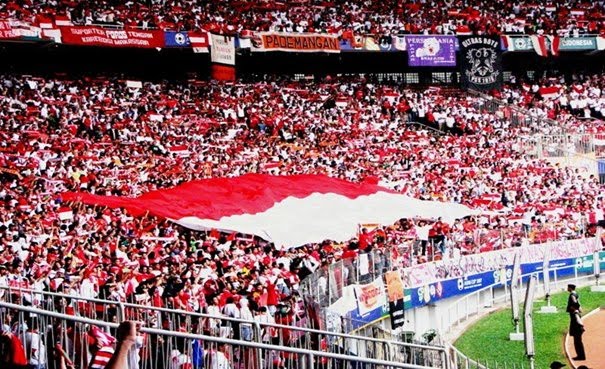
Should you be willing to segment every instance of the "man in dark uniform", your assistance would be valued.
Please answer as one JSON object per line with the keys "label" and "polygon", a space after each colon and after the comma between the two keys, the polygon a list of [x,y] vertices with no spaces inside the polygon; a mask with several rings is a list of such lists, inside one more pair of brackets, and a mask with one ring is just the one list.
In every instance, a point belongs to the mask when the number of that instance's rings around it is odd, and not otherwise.
{"label": "man in dark uniform", "polygon": [[582,340],[582,335],[584,332],[584,327],[581,318],[581,314],[579,296],[575,290],[576,286],[572,284],[568,284],[568,290],[569,294],[567,307],[566,311],[570,314],[570,323],[569,334],[574,338],[574,347],[577,355],[572,360],[586,360],[585,352]]}

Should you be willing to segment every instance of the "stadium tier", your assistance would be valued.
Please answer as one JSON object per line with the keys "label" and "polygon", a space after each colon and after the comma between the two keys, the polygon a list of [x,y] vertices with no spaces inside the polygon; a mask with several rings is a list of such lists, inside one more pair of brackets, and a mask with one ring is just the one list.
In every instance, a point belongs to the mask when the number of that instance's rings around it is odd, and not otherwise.
{"label": "stadium tier", "polygon": [[96,24],[100,25],[166,29],[180,31],[204,30],[213,32],[232,33],[255,31],[302,32],[339,34],[344,33],[373,34],[386,35],[402,33],[419,34],[498,34],[502,33],[553,34],[598,34],[602,32],[605,10],[600,2],[591,2],[570,0],[545,2],[517,1],[494,2],[453,0],[440,2],[432,1],[388,1],[384,2],[366,1],[292,1],[288,2],[242,1],[209,2],[199,1],[133,1],[125,2],[104,0],[100,1],[43,1],[27,2],[9,1],[0,5],[0,16],[33,22],[42,26],[53,24],[60,26]]}
{"label": "stadium tier", "polygon": [[[130,369],[332,368],[362,365],[338,355],[357,355],[367,365],[402,368],[457,367],[451,355],[465,356],[441,339],[459,316],[436,314],[438,303],[487,288],[507,288],[512,262],[518,255],[525,275],[552,266],[555,279],[597,273],[591,263],[603,247],[602,230],[605,206],[605,145],[604,12],[602,2],[558,1],[544,3],[465,1],[299,1],[284,3],[253,1],[11,1],[0,4],[0,352],[0,367],[125,369],[107,363],[119,353],[124,334],[115,323],[126,320],[144,321],[144,338],[130,358]],[[397,341],[405,331],[414,336],[406,346]],[[3,355],[5,347],[24,355]]]}

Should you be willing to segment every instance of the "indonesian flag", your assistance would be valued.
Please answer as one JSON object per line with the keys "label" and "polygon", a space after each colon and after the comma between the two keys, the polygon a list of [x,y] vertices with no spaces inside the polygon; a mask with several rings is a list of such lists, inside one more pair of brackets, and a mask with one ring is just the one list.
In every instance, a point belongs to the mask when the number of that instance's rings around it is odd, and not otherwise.
{"label": "indonesian flag", "polygon": [[132,277],[126,282],[125,287],[125,293],[128,297],[129,296],[135,293],[135,291],[139,284],[138,280],[134,277]]}
{"label": "indonesian flag", "polygon": [[573,91],[579,94],[583,94],[585,91],[585,87],[583,85],[579,84],[576,84],[572,86]]}
{"label": "indonesian flag", "polygon": [[560,37],[556,36],[531,35],[530,38],[534,49],[538,55],[544,57],[548,57],[549,52],[554,56],[559,56],[560,41]]}
{"label": "indonesian flag", "polygon": [[552,86],[548,87],[542,87],[538,90],[543,99],[555,99],[559,95],[560,87],[558,86]]}
{"label": "indonesian flag", "polygon": [[192,152],[188,149],[187,145],[176,145],[178,146],[173,146],[168,149],[169,152],[178,156],[183,156],[185,157],[190,155],[191,153]]}
{"label": "indonesian flag", "polygon": [[56,15],[55,18],[55,25],[60,27],[65,26],[73,26],[73,24],[70,19],[67,15]]}
{"label": "indonesian flag", "polygon": [[189,37],[190,43],[192,48],[195,53],[208,53],[209,51],[208,46],[209,48],[209,40],[208,33],[204,32],[190,32]]}
{"label": "indonesian flag", "polygon": [[346,107],[348,103],[348,98],[345,96],[338,96],[335,101],[335,105],[339,107]]}
{"label": "indonesian flag", "polygon": [[59,207],[57,214],[58,214],[58,218],[62,221],[66,220],[70,220],[73,219],[73,210],[67,207],[61,207],[60,209]]}
{"label": "indonesian flag", "polygon": [[356,237],[358,224],[371,223],[390,225],[403,218],[436,218],[441,216],[448,222],[476,213],[469,208],[459,204],[418,200],[368,182],[354,183],[321,175],[274,176],[261,174],[248,174],[240,177],[207,179],[189,182],[173,188],[153,191],[136,198],[94,195],[86,193],[63,193],[63,201],[79,201],[87,204],[106,206],[112,208],[124,208],[134,216],[142,216],[147,213],[168,219],[190,229],[201,230],[217,229],[221,231],[234,232],[258,236],[279,246],[288,248],[328,240],[343,242]]}
{"label": "indonesian flag", "polygon": [[96,353],[89,366],[90,369],[102,369],[106,367],[114,353],[113,344],[117,341],[114,337],[106,333],[97,327],[92,325],[89,332],[90,337],[97,346],[100,346],[100,348]]}
{"label": "indonesian flag", "polygon": [[534,35],[533,34],[530,38],[534,49],[539,56],[546,57],[548,56],[548,50],[546,42],[546,36]]}

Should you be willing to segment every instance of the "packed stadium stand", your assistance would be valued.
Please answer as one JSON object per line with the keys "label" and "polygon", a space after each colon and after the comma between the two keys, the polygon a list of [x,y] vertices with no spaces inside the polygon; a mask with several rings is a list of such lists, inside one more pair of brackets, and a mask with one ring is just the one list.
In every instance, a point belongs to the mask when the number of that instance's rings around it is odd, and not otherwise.
{"label": "packed stadium stand", "polygon": [[[605,208],[605,119],[603,2],[563,1],[544,2],[426,1],[293,1],[56,1],[11,1],[0,3],[0,310],[3,347],[22,347],[25,364],[0,357],[0,364],[104,369],[111,355],[117,320],[143,320],[148,328],[219,338],[206,345],[197,337],[153,338],[139,345],[138,367],[165,369],[253,367],[338,367],[342,357],[312,358],[319,353],[366,355],[368,367],[381,358],[424,367],[450,367],[444,347],[406,346],[390,356],[353,349],[333,343],[352,337],[320,335],[330,325],[323,309],[346,297],[345,286],[369,284],[397,271],[402,293],[426,283],[406,268],[431,269],[430,282],[468,276],[471,267],[459,260],[532,247],[581,243],[591,238],[602,247],[598,225]],[[464,215],[402,216],[391,222],[361,222],[347,238],[278,245],[268,234],[224,225],[220,216],[198,229],[157,209],[118,204],[194,183],[208,185],[214,180],[308,176],[329,181],[430,203],[442,210],[453,204],[467,211]],[[302,353],[260,354],[249,341],[317,351],[307,364]],[[473,265],[474,271],[487,272],[508,265],[504,257],[501,265]],[[223,339],[241,340],[243,346],[225,353]],[[46,328],[46,354],[32,347]],[[373,321],[353,321],[347,333]],[[376,305],[371,295],[351,298]],[[85,342],[96,348],[94,356],[81,347]],[[194,206],[174,199],[182,209]],[[200,359],[205,349],[214,359]],[[242,207],[236,214],[255,215]],[[220,208],[211,200],[202,207]],[[154,349],[163,356],[154,362]]]}

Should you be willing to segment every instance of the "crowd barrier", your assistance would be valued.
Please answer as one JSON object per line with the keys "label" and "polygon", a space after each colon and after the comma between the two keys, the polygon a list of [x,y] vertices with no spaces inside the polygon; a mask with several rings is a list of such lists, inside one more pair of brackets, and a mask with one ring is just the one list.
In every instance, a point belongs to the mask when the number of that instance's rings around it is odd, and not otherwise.
{"label": "crowd barrier", "polygon": [[[338,353],[319,350],[308,350],[290,346],[246,341],[216,336],[144,327],[140,329],[141,336],[129,354],[129,369],[165,369],[200,368],[227,369],[244,368],[253,369],[286,368],[290,369],[341,368],[345,369],[362,368],[399,368],[422,369],[441,366],[425,366],[361,357],[343,350]],[[115,334],[118,323],[108,322],[4,302],[0,302],[0,318],[4,323],[11,322],[14,334],[25,344],[27,358],[36,357],[38,366],[52,369],[68,366],[78,369],[87,368],[90,358],[89,336],[98,335],[91,329],[93,326],[101,329],[106,333]]]}
{"label": "crowd barrier", "polygon": [[385,335],[370,327],[360,331],[356,335],[324,331],[319,329],[307,328],[307,317],[294,321],[290,321],[286,324],[263,323],[257,320],[250,321],[222,316],[118,302],[106,300],[85,298],[70,295],[26,289],[5,287],[0,289],[4,302],[15,305],[35,305],[36,309],[47,312],[54,312],[107,322],[129,320],[140,321],[150,328],[193,333],[202,333],[213,336],[294,348],[301,350],[314,350],[338,354],[345,353],[358,357],[418,365],[443,367],[447,361],[445,349],[431,345],[408,343],[385,339]]}
{"label": "crowd barrier", "polygon": [[499,113],[503,119],[507,119],[513,127],[524,129],[529,135],[539,134],[543,134],[546,128],[549,134],[558,134],[563,135],[567,133],[565,129],[556,121],[545,117],[537,116],[526,110],[516,106],[511,105],[504,101],[493,97],[479,91],[469,90],[467,94],[478,98],[474,104],[475,109],[479,111],[494,114]]}

